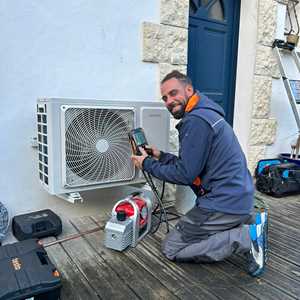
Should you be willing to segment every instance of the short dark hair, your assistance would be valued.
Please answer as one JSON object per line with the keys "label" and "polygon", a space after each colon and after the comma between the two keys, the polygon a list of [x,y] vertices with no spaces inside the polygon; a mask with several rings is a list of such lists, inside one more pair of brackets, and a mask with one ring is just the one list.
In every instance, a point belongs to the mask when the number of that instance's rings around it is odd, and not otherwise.
{"label": "short dark hair", "polygon": [[189,85],[193,86],[192,83],[191,79],[189,77],[182,73],[177,70],[174,70],[169,73],[161,80],[161,84],[162,84],[167,81],[173,78],[174,78],[185,84],[189,84]]}

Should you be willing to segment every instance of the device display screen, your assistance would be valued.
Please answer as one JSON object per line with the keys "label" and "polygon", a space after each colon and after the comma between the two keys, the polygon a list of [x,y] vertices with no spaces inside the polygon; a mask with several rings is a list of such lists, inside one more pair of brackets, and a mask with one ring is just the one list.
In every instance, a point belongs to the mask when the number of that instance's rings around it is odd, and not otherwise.
{"label": "device display screen", "polygon": [[129,132],[129,139],[132,147],[133,153],[135,153],[137,155],[142,155],[142,154],[138,148],[139,147],[143,147],[145,151],[146,151],[148,155],[153,155],[153,150],[149,147],[147,147],[148,143],[146,138],[145,135],[143,128],[138,128],[134,129]]}
{"label": "device display screen", "polygon": [[147,144],[147,142],[143,131],[141,130],[137,130],[133,133],[133,137],[137,146],[139,146]]}

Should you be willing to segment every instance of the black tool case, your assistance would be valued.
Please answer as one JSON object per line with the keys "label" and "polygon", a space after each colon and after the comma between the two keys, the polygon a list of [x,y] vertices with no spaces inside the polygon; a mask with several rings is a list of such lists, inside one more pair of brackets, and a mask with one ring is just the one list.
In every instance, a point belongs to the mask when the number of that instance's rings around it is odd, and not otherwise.
{"label": "black tool case", "polygon": [[300,194],[300,166],[296,164],[292,163],[281,163],[265,166],[260,173],[257,174],[256,179],[256,187],[258,191],[268,194],[274,197],[282,197],[295,194]]}
{"label": "black tool case", "polygon": [[24,241],[6,245],[0,247],[0,300],[19,300],[34,297],[34,300],[54,300],[59,299],[61,286],[61,280],[60,275],[55,266],[51,262],[44,248],[34,239],[30,239]]}
{"label": "black tool case", "polygon": [[12,227],[14,235],[19,241],[32,238],[38,238],[50,236],[55,236],[59,235],[62,231],[62,226],[61,219],[54,212],[49,209],[45,209],[47,210],[42,210],[25,214],[15,216],[12,221]]}

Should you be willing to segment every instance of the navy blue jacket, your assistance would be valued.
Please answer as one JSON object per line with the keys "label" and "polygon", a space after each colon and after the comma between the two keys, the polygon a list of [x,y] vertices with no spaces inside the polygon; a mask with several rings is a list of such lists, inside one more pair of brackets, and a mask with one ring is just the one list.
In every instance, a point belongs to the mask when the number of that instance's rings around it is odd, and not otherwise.
{"label": "navy blue jacket", "polygon": [[[200,94],[200,100],[190,112],[186,112],[181,120],[176,127],[179,133],[179,156],[162,152],[159,161],[149,156],[143,161],[143,169],[159,179],[167,182],[184,185],[189,185],[193,190],[197,196],[196,203],[198,207],[209,209],[214,211],[232,214],[249,214],[253,207],[253,195],[254,191],[252,178],[248,170],[245,157],[231,126],[224,119],[224,112],[222,108],[203,94]],[[202,186],[206,193],[202,196],[201,189],[194,184],[196,177],[200,177]]]}

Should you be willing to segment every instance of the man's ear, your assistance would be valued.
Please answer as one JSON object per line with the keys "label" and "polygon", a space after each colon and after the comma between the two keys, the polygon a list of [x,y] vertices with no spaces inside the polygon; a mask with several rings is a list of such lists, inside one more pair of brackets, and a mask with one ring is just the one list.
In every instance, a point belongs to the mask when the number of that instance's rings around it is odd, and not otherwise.
{"label": "man's ear", "polygon": [[186,92],[189,98],[190,97],[194,94],[194,89],[192,85],[188,84],[187,84],[185,88]]}

